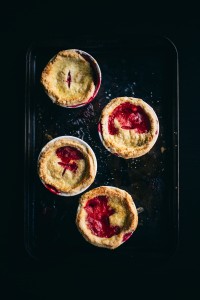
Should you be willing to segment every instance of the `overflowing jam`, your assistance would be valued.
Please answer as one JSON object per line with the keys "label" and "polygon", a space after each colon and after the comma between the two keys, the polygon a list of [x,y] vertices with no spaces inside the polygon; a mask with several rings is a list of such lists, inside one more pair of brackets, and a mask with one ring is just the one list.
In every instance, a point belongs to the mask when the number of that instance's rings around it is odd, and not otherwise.
{"label": "overflowing jam", "polygon": [[115,212],[115,210],[109,207],[108,204],[108,198],[105,196],[98,196],[89,200],[85,206],[86,207],[84,207],[87,213],[87,224],[89,228],[93,234],[99,237],[109,238],[120,233],[120,227],[118,226],[112,226],[110,225],[109,216],[113,215]]}
{"label": "overflowing jam", "polygon": [[129,239],[133,233],[134,232],[129,232],[125,234],[124,234],[123,238],[123,242],[127,241]]}
{"label": "overflowing jam", "polygon": [[45,184],[45,187],[51,192],[55,194],[59,194],[59,192],[54,186],[47,184]]}
{"label": "overflowing jam", "polygon": [[102,133],[102,125],[100,121],[98,124],[98,131],[101,135]]}
{"label": "overflowing jam", "polygon": [[114,122],[116,118],[120,124],[121,128],[127,130],[136,129],[134,130],[138,133],[145,133],[149,131],[151,127],[149,118],[148,117],[144,110],[140,106],[132,104],[129,102],[125,102],[116,107],[113,111],[109,117],[108,122],[108,128],[109,134],[114,135],[118,133],[118,128],[116,128]]}
{"label": "overflowing jam", "polygon": [[69,146],[63,146],[65,147],[61,147],[56,150],[56,155],[62,160],[57,163],[63,167],[62,177],[65,174],[66,170],[69,170],[75,173],[78,167],[78,166],[75,161],[78,160],[83,159],[84,157],[82,153],[80,151],[73,147]]}

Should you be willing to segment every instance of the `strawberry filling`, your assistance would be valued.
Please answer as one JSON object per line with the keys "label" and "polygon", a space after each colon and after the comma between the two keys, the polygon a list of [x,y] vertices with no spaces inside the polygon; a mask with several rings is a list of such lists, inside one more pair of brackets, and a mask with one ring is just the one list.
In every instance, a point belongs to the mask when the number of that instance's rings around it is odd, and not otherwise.
{"label": "strawberry filling", "polygon": [[129,239],[133,233],[134,232],[129,232],[125,234],[124,234],[123,238],[123,242],[127,241]]}
{"label": "strawberry filling", "polygon": [[86,209],[87,215],[86,219],[88,228],[90,229],[93,234],[99,237],[109,238],[120,233],[120,227],[118,226],[113,226],[110,224],[109,217],[115,213],[115,210],[109,207],[108,204],[108,198],[105,196],[98,196],[88,200],[88,201],[84,208]]}
{"label": "strawberry filling", "polygon": [[118,133],[118,128],[115,127],[115,119],[117,119],[122,129],[129,130],[133,129],[138,133],[145,133],[149,131],[151,127],[149,118],[148,117],[144,110],[139,106],[132,104],[129,102],[125,102],[116,107],[113,111],[108,120],[108,130],[110,135],[114,135]]}
{"label": "strawberry filling", "polygon": [[55,194],[59,194],[59,192],[54,186],[47,184],[45,184],[45,187],[51,192]]}
{"label": "strawberry filling", "polygon": [[57,163],[63,167],[62,177],[65,174],[66,170],[69,170],[75,173],[78,167],[78,166],[75,161],[78,160],[82,159],[84,158],[82,153],[80,151],[73,147],[69,146],[63,146],[65,147],[61,147],[56,150],[56,155],[62,160]]}

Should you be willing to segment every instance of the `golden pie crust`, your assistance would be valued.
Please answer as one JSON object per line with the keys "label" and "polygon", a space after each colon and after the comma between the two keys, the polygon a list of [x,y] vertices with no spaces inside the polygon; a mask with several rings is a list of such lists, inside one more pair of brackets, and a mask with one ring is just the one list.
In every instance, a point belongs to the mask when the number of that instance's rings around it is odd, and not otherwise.
{"label": "golden pie crust", "polygon": [[[76,194],[84,190],[93,183],[96,175],[96,164],[94,160],[94,155],[89,148],[82,144],[76,140],[71,140],[67,138],[61,138],[47,144],[43,149],[40,154],[38,161],[38,173],[40,178],[44,184],[49,185],[56,189],[60,193],[72,194]],[[69,146],[77,149],[82,154],[83,158],[75,161],[77,168],[75,172],[67,169],[65,171],[63,175],[64,167],[60,165],[61,159],[57,156],[56,151],[58,149],[65,146]],[[73,163],[73,159],[71,162]]]}
{"label": "golden pie crust", "polygon": [[[63,106],[74,106],[82,104],[87,102],[93,95],[95,91],[95,87],[92,68],[89,62],[80,54],[74,50],[63,50],[54,56],[46,66],[43,71],[41,77],[41,82],[50,98],[57,104]],[[67,80],[70,73],[70,84]]]}
{"label": "golden pie crust", "polygon": [[[132,198],[130,194],[123,190],[118,188],[106,186],[101,186],[87,192],[81,196],[77,212],[76,221],[77,226],[80,232],[85,239],[90,243],[96,246],[110,249],[114,249],[121,245],[125,241],[124,238],[126,235],[130,235],[136,230],[138,223],[138,213]],[[120,228],[120,232],[110,237],[100,237],[92,233],[91,229],[88,227],[87,218],[87,211],[84,209],[88,201],[99,196],[106,196],[108,200],[109,209],[110,208],[114,210],[113,214],[109,216],[109,220],[110,226],[117,226]]]}
{"label": "golden pie crust", "polygon": [[[100,136],[103,144],[110,152],[115,154],[126,159],[139,157],[149,152],[155,143],[158,137],[159,133],[159,122],[156,114],[152,107],[144,101],[142,99],[130,97],[118,97],[110,101],[103,110],[100,119],[101,131]],[[119,133],[112,135],[110,134],[108,128],[108,122],[110,114],[112,114],[113,110],[121,104],[127,102],[141,107],[148,117],[150,124],[150,131],[143,133],[139,133],[133,129],[122,129],[118,121],[115,119],[115,126]]]}

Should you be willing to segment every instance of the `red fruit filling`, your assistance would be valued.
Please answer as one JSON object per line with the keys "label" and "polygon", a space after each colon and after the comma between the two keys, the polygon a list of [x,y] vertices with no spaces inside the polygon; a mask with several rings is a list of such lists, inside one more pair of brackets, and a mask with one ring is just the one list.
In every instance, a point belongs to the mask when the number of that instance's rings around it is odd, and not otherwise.
{"label": "red fruit filling", "polygon": [[101,135],[102,133],[102,125],[100,121],[98,124],[98,131]]}
{"label": "red fruit filling", "polygon": [[108,130],[111,135],[114,135],[118,133],[118,129],[116,128],[114,124],[114,120],[117,119],[120,124],[122,129],[131,130],[129,129],[134,129],[139,133],[145,133],[149,131],[151,127],[149,118],[148,117],[144,110],[139,106],[129,103],[131,102],[126,102],[121,104],[114,109],[112,113],[109,117],[108,124]]}
{"label": "red fruit filling", "polygon": [[97,197],[90,199],[84,207],[87,213],[87,218],[86,216],[87,224],[89,228],[93,234],[99,237],[109,238],[120,233],[120,227],[118,226],[114,226],[110,225],[109,216],[113,215],[115,212],[115,210],[109,207],[108,204],[108,198],[105,196],[97,196]]}
{"label": "red fruit filling", "polygon": [[123,238],[123,242],[124,242],[130,238],[133,233],[134,232],[131,232],[124,234]]}
{"label": "red fruit filling", "polygon": [[54,186],[47,184],[45,184],[45,187],[50,191],[55,194],[59,194],[59,192]]}
{"label": "red fruit filling", "polygon": [[64,175],[66,170],[69,170],[75,173],[78,167],[75,161],[75,160],[79,160],[84,158],[83,154],[80,151],[73,147],[69,146],[63,146],[65,147],[61,147],[56,150],[56,154],[61,160],[62,161],[57,163],[62,166],[64,169],[62,173],[62,177]]}

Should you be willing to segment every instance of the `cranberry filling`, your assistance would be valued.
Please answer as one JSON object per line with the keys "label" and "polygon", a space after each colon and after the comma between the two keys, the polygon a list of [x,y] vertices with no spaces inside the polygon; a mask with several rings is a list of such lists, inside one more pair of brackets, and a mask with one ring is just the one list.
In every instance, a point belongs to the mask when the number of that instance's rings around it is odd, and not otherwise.
{"label": "cranberry filling", "polygon": [[66,169],[67,169],[73,172],[77,172],[76,171],[78,167],[76,163],[75,162],[69,163],[58,162],[58,164],[62,166],[64,169],[62,175],[62,177],[65,173]]}
{"label": "cranberry filling", "polygon": [[123,242],[124,242],[130,238],[133,233],[134,232],[129,232],[125,234],[124,234],[123,238]]}
{"label": "cranberry filling", "polygon": [[62,175],[62,176],[64,175],[66,170],[69,170],[75,173],[78,167],[75,161],[73,160],[79,160],[84,158],[82,153],[80,151],[73,147],[69,146],[63,146],[65,147],[61,147],[56,150],[56,154],[61,160],[62,161],[57,163],[62,166],[64,169]]}
{"label": "cranberry filling", "polygon": [[59,194],[59,192],[54,186],[47,184],[45,184],[45,187],[51,192],[55,194]]}
{"label": "cranberry filling", "polygon": [[130,102],[126,102],[121,104],[114,109],[112,113],[109,117],[108,124],[108,128],[110,135],[114,135],[118,133],[118,129],[115,127],[114,122],[115,118],[117,119],[120,124],[122,129],[131,130],[129,129],[134,129],[139,133],[145,133],[149,131],[151,126],[150,127],[150,122],[148,117],[144,110],[139,106],[130,103]]}
{"label": "cranberry filling", "polygon": [[72,79],[71,76],[71,72],[69,70],[68,75],[66,82],[68,83],[68,87],[70,88],[71,83]]}
{"label": "cranberry filling", "polygon": [[110,208],[108,205],[108,198],[105,196],[97,196],[97,197],[90,199],[87,203],[85,207],[84,207],[87,213],[87,224],[89,228],[93,234],[99,237],[109,238],[115,235],[120,233],[120,227],[118,226],[112,226],[110,225],[109,216],[113,215],[115,213],[114,209]]}
{"label": "cranberry filling", "polygon": [[100,121],[98,124],[98,132],[102,134],[102,125]]}
{"label": "cranberry filling", "polygon": [[117,153],[112,153],[116,156],[119,157],[119,154]]}

